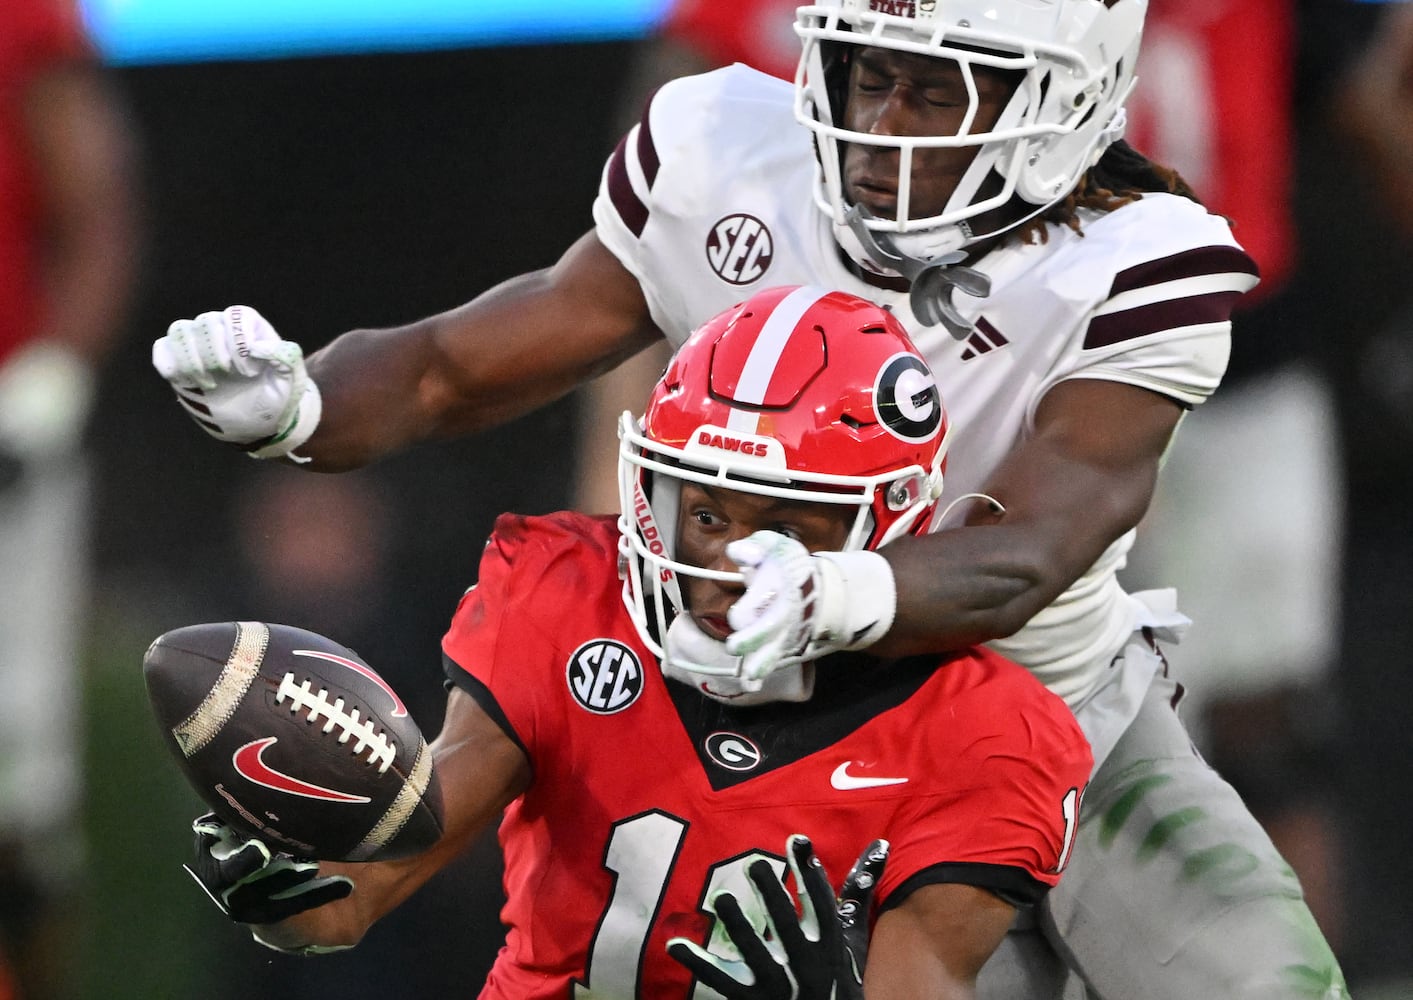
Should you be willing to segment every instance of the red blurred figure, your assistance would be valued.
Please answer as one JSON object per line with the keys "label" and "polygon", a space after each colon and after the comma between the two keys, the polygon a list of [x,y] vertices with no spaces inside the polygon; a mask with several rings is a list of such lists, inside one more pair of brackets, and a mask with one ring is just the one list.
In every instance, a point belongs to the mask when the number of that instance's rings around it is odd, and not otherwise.
{"label": "red blurred figure", "polygon": [[[77,819],[81,791],[78,664],[86,587],[89,501],[82,441],[96,367],[117,333],[129,292],[135,254],[131,143],[74,4],[65,0],[5,0],[0,5],[0,564],[9,569],[0,596],[0,808],[0,948],[12,960],[13,989],[19,1000],[41,1000],[61,994],[63,920],[72,919],[71,895],[81,855]],[[8,997],[6,976],[0,973],[0,996]]]}
{"label": "red blurred figure", "polygon": [[1211,209],[1232,219],[1236,235],[1261,268],[1262,282],[1243,302],[1244,309],[1279,289],[1294,263],[1295,247],[1291,201],[1295,154],[1292,129],[1296,12],[1293,0],[1153,0],[1146,21],[1139,84],[1128,106],[1129,126],[1126,136],[1137,148],[1177,167]]}

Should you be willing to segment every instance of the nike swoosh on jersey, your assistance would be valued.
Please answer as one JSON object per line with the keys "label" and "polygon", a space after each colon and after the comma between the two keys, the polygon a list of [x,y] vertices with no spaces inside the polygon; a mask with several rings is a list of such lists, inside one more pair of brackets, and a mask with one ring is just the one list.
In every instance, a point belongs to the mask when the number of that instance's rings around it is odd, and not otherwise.
{"label": "nike swoosh on jersey", "polygon": [[310,783],[274,769],[263,761],[263,754],[271,746],[278,742],[278,737],[268,737],[247,743],[235,751],[232,758],[234,768],[241,776],[254,783],[274,790],[298,796],[339,803],[365,803],[371,800],[367,797],[339,791]]}
{"label": "nike swoosh on jersey", "polygon": [[830,783],[835,789],[844,790],[853,790],[895,785],[905,783],[910,779],[904,777],[867,777],[848,774],[848,769],[853,761],[844,761],[831,774]]}

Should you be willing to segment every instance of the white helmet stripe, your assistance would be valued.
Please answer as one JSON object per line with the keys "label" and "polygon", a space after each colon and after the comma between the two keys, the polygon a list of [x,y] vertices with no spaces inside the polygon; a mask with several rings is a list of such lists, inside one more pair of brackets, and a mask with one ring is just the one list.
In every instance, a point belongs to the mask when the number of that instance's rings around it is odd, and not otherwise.
{"label": "white helmet stripe", "polygon": [[[801,286],[780,300],[763,326],[742,371],[735,396],[739,401],[750,404],[759,404],[763,402],[781,358],[800,319],[820,299],[829,294],[828,290],[813,286]],[[728,420],[728,428],[734,432],[758,434],[759,413],[732,408]]]}

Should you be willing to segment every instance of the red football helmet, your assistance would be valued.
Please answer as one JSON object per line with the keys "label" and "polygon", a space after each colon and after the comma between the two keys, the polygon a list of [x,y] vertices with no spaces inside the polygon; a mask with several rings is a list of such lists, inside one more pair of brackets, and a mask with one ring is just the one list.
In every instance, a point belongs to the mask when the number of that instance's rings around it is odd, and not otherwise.
{"label": "red football helmet", "polygon": [[676,561],[673,548],[682,480],[784,499],[853,506],[858,509],[844,549],[874,549],[905,533],[925,533],[940,493],[949,426],[934,376],[899,322],[881,307],[846,293],[806,286],[769,288],[706,322],[683,343],[654,389],[640,422],[625,413],[620,424],[621,547],[627,562],[625,598],[645,641],[661,656],[660,638],[681,604],[676,574],[740,581],[740,575],[689,566]]}

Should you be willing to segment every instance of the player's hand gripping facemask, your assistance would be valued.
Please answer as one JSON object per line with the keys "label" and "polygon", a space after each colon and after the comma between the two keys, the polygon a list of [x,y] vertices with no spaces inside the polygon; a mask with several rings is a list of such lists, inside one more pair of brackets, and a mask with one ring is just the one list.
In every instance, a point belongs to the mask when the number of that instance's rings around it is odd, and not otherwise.
{"label": "player's hand gripping facemask", "polygon": [[[925,532],[941,490],[948,424],[934,377],[899,324],[887,311],[854,296],[813,287],[770,289],[706,322],[677,352],[638,422],[625,413],[620,428],[621,549],[625,560],[625,600],[644,641],[662,660],[665,673],[736,705],[769,700],[801,700],[811,693],[811,662],[834,651],[867,647],[891,626],[895,604],[891,571],[876,549],[900,535]],[[684,482],[792,501],[840,506],[853,513],[842,552],[814,555],[775,532],[738,540],[727,551],[742,569],[733,573],[687,565],[674,554],[680,492]],[[685,612],[680,581],[684,576],[753,585],[728,618],[741,632],[725,644],[705,635]]]}

